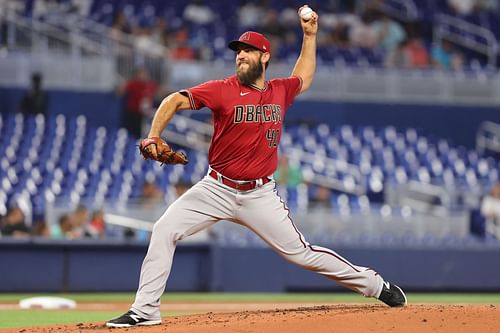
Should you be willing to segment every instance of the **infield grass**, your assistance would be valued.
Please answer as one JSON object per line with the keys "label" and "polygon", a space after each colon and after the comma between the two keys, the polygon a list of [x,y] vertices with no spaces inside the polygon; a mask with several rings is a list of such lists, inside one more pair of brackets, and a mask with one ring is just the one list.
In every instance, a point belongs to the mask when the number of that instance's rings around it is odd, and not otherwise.
{"label": "infield grass", "polygon": [[[6,310],[0,312],[0,328],[30,327],[63,324],[75,324],[89,322],[104,322],[110,319],[118,316],[122,314],[122,312],[110,311],[78,311],[66,310],[62,311],[46,310]],[[162,313],[162,316],[168,316],[187,315],[187,313],[178,313],[172,312],[170,313]]]}
{"label": "infield grass", "polygon": [[[57,296],[72,299],[79,303],[121,303],[132,304],[135,295],[131,293],[81,293],[61,294],[0,294],[0,305],[12,305],[0,311],[0,328],[8,328],[51,325],[56,324],[73,324],[89,322],[103,322],[122,313],[115,311],[50,310],[23,310],[12,309],[21,299],[38,296]],[[261,293],[165,293],[161,300],[165,303],[171,302],[240,303],[250,302],[255,303],[300,303],[304,302],[319,303],[379,303],[375,300],[363,297],[353,293],[291,293],[283,294]],[[500,304],[500,293],[408,293],[409,304],[429,303],[436,304]],[[186,315],[190,313],[166,312],[162,316]]]}

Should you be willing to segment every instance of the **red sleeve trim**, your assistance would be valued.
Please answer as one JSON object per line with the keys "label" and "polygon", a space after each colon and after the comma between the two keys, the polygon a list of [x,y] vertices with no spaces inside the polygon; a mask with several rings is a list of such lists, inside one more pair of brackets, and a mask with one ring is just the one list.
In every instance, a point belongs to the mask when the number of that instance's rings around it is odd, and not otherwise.
{"label": "red sleeve trim", "polygon": [[297,95],[301,92],[303,84],[303,81],[301,77],[296,75],[291,76],[294,77],[298,78],[300,82],[296,95]]}
{"label": "red sleeve trim", "polygon": [[184,95],[188,95],[187,96],[189,99],[192,110],[197,110],[196,104],[191,92],[189,90],[186,89],[182,90],[181,90],[178,92]]}

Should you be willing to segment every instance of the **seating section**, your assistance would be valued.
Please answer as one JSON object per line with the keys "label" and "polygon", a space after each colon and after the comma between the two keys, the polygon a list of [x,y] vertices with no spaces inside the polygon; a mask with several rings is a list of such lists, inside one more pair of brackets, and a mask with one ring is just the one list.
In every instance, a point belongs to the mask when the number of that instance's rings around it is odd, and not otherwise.
{"label": "seating section", "polygon": [[[192,2],[201,4],[210,12],[193,10],[189,16],[184,10],[193,3],[186,1],[168,1],[152,0],[139,2],[130,0],[94,0],[86,13],[91,20],[109,26],[113,25],[118,14],[122,14],[125,24],[117,28],[129,32],[133,31],[132,27],[141,27],[141,36],[150,29],[154,29],[158,18],[164,19],[166,30],[171,36],[169,47],[176,47],[175,34],[180,30],[187,30],[190,45],[202,59],[224,58],[230,60],[234,57],[225,47],[228,41],[247,29],[255,29],[276,37],[278,49],[273,55],[284,61],[295,61],[297,52],[300,48],[300,30],[291,18],[296,8],[304,4],[300,1],[271,1],[242,6],[238,1],[222,1],[210,0]],[[368,6],[364,1],[350,1],[345,3],[338,0],[335,6],[327,1],[314,2],[313,8],[322,16],[322,31],[319,41],[318,57],[321,64],[361,67],[366,66],[379,67],[384,65],[385,52],[380,47],[357,47],[351,43],[348,37],[352,22],[358,22]],[[454,12],[446,1],[393,1],[385,0],[383,8],[389,8],[388,13],[403,26],[408,36],[422,38],[429,52],[433,42],[433,27],[436,23],[440,13],[447,14],[488,29],[500,39],[500,31],[498,27],[500,20],[500,12],[498,8],[486,8],[465,14]],[[465,56],[465,63],[472,66],[485,65],[487,60],[485,56],[466,48],[459,47]],[[68,6],[63,6],[68,14],[55,15],[48,12],[40,17],[46,20],[61,24],[64,17],[77,11]],[[337,22],[346,21],[349,29],[344,32],[338,29]],[[33,15],[33,5],[27,5],[26,15]],[[409,11],[404,4],[410,4],[409,8],[414,8],[416,13]],[[59,3],[70,3],[66,0]],[[158,33],[149,31],[152,35]]]}
{"label": "seating section", "polygon": [[[164,188],[172,182],[176,182],[180,176],[180,170],[175,168],[164,168],[154,163],[145,162],[137,152],[137,144],[124,129],[110,130],[103,127],[96,128],[88,126],[84,115],[69,119],[63,115],[46,118],[42,115],[25,117],[20,114],[2,114],[0,120],[0,157],[0,184],[1,188],[0,205],[9,206],[21,197],[29,199],[35,212],[44,212],[46,200],[70,199],[74,203],[82,202],[91,207],[100,207],[105,200],[111,202],[123,202],[142,195],[142,185],[146,177]],[[198,157],[196,153],[189,152],[192,162],[187,169],[196,180],[200,178]]]}
{"label": "seating section", "polygon": [[[181,180],[192,183],[202,178],[208,167],[206,153],[192,150],[186,151],[191,161],[187,166],[162,167],[157,163],[143,160],[137,152],[137,143],[124,129],[112,130],[103,127],[95,128],[88,125],[85,116],[70,118],[60,115],[46,118],[42,115],[26,116],[11,113],[0,115],[0,205],[8,206],[21,196],[32,202],[34,211],[43,211],[47,200],[70,200],[75,203],[82,202],[92,207],[99,206],[102,202],[125,203],[142,195],[142,187],[145,180],[153,181],[163,189]],[[334,129],[324,124],[314,127],[308,127],[304,125],[287,127],[282,137],[281,148],[289,157],[290,161],[299,163],[306,184],[295,188],[281,188],[280,192],[292,209],[312,206],[323,181],[333,189],[327,206],[342,215],[376,210],[382,215],[387,210],[383,193],[388,187],[413,181],[445,188],[456,193],[485,193],[492,183],[497,180],[499,164],[492,158],[479,157],[474,151],[453,147],[444,140],[434,140],[426,137],[414,129],[399,131],[392,127],[380,128],[342,126]],[[182,128],[173,124],[168,129],[182,133]],[[456,204],[464,208],[464,202],[457,199]]]}

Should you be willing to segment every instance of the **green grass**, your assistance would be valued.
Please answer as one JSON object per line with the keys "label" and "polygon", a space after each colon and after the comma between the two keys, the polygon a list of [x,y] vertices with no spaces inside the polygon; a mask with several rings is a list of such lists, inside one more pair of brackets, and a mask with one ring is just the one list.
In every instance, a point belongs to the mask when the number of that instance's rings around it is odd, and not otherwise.
{"label": "green grass", "polygon": [[117,312],[95,311],[82,311],[74,312],[70,311],[38,310],[2,310],[0,313],[0,328],[28,327],[31,326],[41,326],[57,324],[73,324],[87,322],[98,322],[107,320],[121,314]]}
{"label": "green grass", "polygon": [[[21,327],[40,326],[66,324],[74,324],[90,322],[96,323],[101,322],[103,323],[108,320],[122,314],[121,312],[111,311],[73,311],[67,310],[63,311],[47,310],[2,310],[0,313],[0,328],[10,328]],[[172,316],[185,315],[188,313],[167,312],[169,313],[162,313],[162,316]]]}
{"label": "green grass", "polygon": [[[353,293],[289,293],[283,294],[261,293],[165,293],[162,298],[162,302],[277,302],[322,302],[329,303],[333,302],[344,303],[379,303],[375,300],[363,297]],[[7,328],[61,324],[74,324],[88,322],[103,322],[120,314],[115,311],[79,311],[65,310],[61,311],[53,310],[1,310],[0,315],[0,328]],[[429,303],[436,304],[500,304],[500,293],[408,293],[409,304]],[[93,302],[97,303],[116,302],[133,303],[134,293],[81,293],[57,294],[0,294],[0,304],[17,304],[21,299],[38,296],[56,296],[69,298],[79,302]],[[177,313],[169,312],[161,315],[184,315],[187,313]]]}

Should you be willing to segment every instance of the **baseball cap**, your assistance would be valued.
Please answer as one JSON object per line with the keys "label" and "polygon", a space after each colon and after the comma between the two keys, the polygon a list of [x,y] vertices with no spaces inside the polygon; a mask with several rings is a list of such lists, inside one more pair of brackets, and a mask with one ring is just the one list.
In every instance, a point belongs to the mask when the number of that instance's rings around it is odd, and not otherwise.
{"label": "baseball cap", "polygon": [[238,40],[234,40],[228,43],[228,47],[233,50],[236,51],[239,45],[244,45],[252,47],[257,49],[263,52],[267,52],[271,53],[271,48],[269,40],[265,36],[260,33],[252,31],[247,31],[240,36]]}

